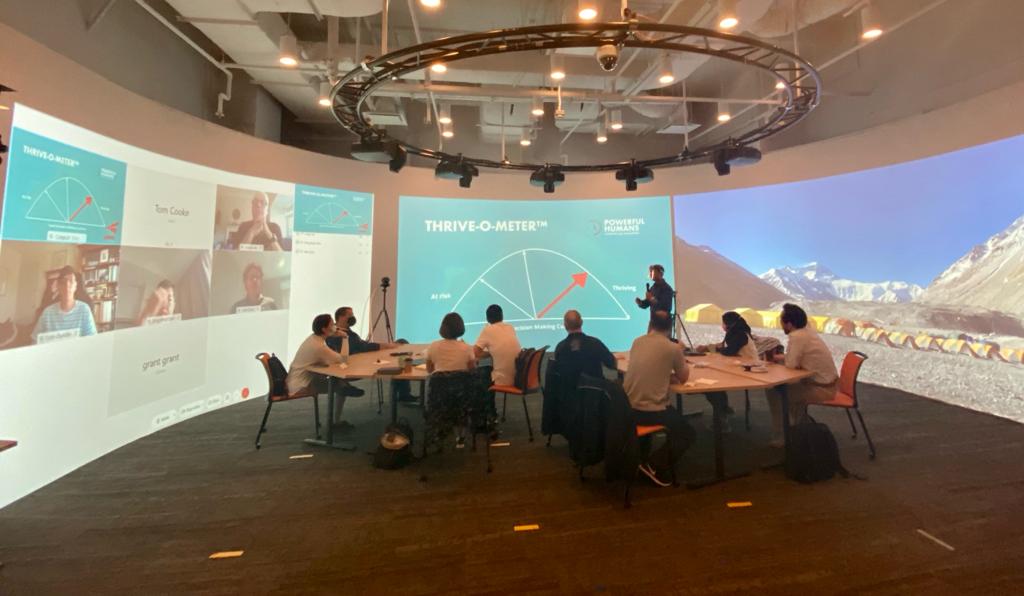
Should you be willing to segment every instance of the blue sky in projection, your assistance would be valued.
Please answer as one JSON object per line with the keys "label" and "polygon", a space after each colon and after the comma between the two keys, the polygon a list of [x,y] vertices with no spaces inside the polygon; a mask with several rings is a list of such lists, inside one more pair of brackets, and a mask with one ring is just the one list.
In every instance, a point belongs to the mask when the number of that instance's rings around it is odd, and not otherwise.
{"label": "blue sky in projection", "polygon": [[817,261],[842,277],[862,281],[900,280],[925,285],[973,247],[1004,229],[1024,213],[1024,135],[912,162],[832,177],[778,185],[675,197],[676,234],[691,244],[706,245],[757,275],[773,267],[795,266]]}

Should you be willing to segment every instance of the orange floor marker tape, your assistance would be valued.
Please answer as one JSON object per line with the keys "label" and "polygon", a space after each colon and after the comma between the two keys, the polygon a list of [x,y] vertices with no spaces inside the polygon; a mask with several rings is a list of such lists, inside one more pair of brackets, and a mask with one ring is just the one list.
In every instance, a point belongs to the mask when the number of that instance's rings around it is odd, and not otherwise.
{"label": "orange floor marker tape", "polygon": [[540,529],[539,524],[526,524],[522,525],[518,525],[514,526],[514,532],[535,531]]}
{"label": "orange floor marker tape", "polygon": [[727,502],[727,508],[744,508],[752,506],[752,502],[746,501],[741,502]]}
{"label": "orange floor marker tape", "polygon": [[216,552],[210,555],[208,559],[215,559],[234,558],[241,557],[245,551],[242,550],[235,551],[226,551]]}

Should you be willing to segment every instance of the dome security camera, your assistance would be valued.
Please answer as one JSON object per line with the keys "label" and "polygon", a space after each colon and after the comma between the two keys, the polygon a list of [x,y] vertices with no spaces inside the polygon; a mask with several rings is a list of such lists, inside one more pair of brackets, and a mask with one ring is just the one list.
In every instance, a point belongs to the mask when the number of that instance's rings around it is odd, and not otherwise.
{"label": "dome security camera", "polygon": [[595,56],[602,69],[609,72],[614,70],[617,67],[619,58],[619,50],[617,46],[613,44],[606,44],[598,47],[596,51]]}

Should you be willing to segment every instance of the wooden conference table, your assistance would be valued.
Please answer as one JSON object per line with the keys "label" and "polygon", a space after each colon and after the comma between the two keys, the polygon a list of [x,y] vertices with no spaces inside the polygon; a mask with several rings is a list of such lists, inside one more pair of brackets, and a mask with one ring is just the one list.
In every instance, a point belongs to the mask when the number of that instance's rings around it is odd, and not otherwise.
{"label": "wooden conference table", "polygon": [[[378,391],[383,393],[384,379],[418,381],[426,381],[429,375],[424,365],[418,365],[396,374],[386,370],[400,366],[400,360],[405,357],[395,354],[411,352],[411,358],[415,361],[422,361],[427,344],[404,344],[395,348],[361,353],[349,356],[346,363],[319,367],[310,367],[310,371],[328,377],[328,421],[325,439],[306,439],[307,443],[350,450],[356,448],[353,444],[346,442],[334,442],[334,388],[337,380],[377,379]],[[396,422],[398,406],[396,396],[392,392],[391,401],[391,421]]]}
{"label": "wooden conference table", "polygon": [[[808,371],[790,369],[778,364],[764,362],[765,372],[745,371],[738,357],[730,357],[715,353],[698,356],[687,356],[690,372],[687,383],[670,385],[670,390],[677,397],[677,409],[681,411],[682,396],[687,395],[769,388],[795,383],[813,374]],[[351,442],[336,442],[334,434],[334,388],[337,380],[377,379],[379,392],[383,392],[385,379],[425,382],[430,376],[423,364],[395,372],[403,356],[397,354],[410,353],[413,361],[422,361],[427,344],[408,344],[395,348],[351,355],[346,363],[319,367],[311,367],[309,371],[327,376],[328,388],[327,430],[325,439],[307,439],[308,443],[350,450],[356,449]],[[727,479],[725,472],[722,422],[716,411],[713,422],[715,462],[715,483]],[[781,406],[783,413],[783,439],[788,443],[789,427],[787,392],[781,391]],[[616,353],[619,373],[625,375],[629,366],[628,353]],[[391,420],[396,422],[398,406],[396,395],[391,395]]]}
{"label": "wooden conference table", "polygon": [[[755,389],[766,389],[796,383],[812,375],[810,371],[791,369],[776,363],[758,362],[766,369],[762,372],[747,370],[741,365],[748,363],[738,358],[715,353],[700,355],[690,355],[685,358],[690,369],[687,383],[670,385],[669,390],[676,395],[677,410],[682,412],[682,396],[715,392],[744,391]],[[691,488],[717,483],[732,478],[746,476],[747,471],[727,476],[725,472],[723,427],[719,412],[715,409],[713,420],[715,475],[713,480],[688,483]],[[786,391],[781,391],[781,408],[783,413],[783,440],[788,444],[789,434],[788,397]],[[629,367],[628,353],[616,353],[619,374],[625,375]]]}

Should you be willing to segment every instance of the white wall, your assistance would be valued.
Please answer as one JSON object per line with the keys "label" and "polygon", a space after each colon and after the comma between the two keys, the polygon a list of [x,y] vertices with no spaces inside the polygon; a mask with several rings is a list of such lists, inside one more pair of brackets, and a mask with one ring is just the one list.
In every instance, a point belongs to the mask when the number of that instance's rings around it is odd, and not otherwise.
{"label": "white wall", "polygon": [[[173,157],[244,174],[334,188],[371,192],[376,196],[373,277],[394,276],[398,197],[401,193],[430,196],[531,199],[619,197],[627,194],[610,173],[569,175],[553,196],[529,185],[527,174],[484,171],[470,189],[462,189],[453,181],[435,180],[430,169],[406,167],[398,176],[387,171],[386,166],[356,162],[303,151],[245,135],[168,108],[115,85],[5,25],[0,25],[0,82],[19,90],[14,96],[4,96],[5,103],[14,100],[115,139]],[[845,136],[767,154],[758,166],[735,170],[731,176],[718,177],[708,164],[656,171],[656,181],[641,187],[640,195],[671,195],[773,184],[833,175],[921,158],[1024,133],[1024,118],[1020,117],[1019,106],[1024,104],[1024,83],[1017,83],[947,108]],[[0,134],[9,139],[11,112],[0,111]],[[7,172],[0,170],[0,183]]]}

